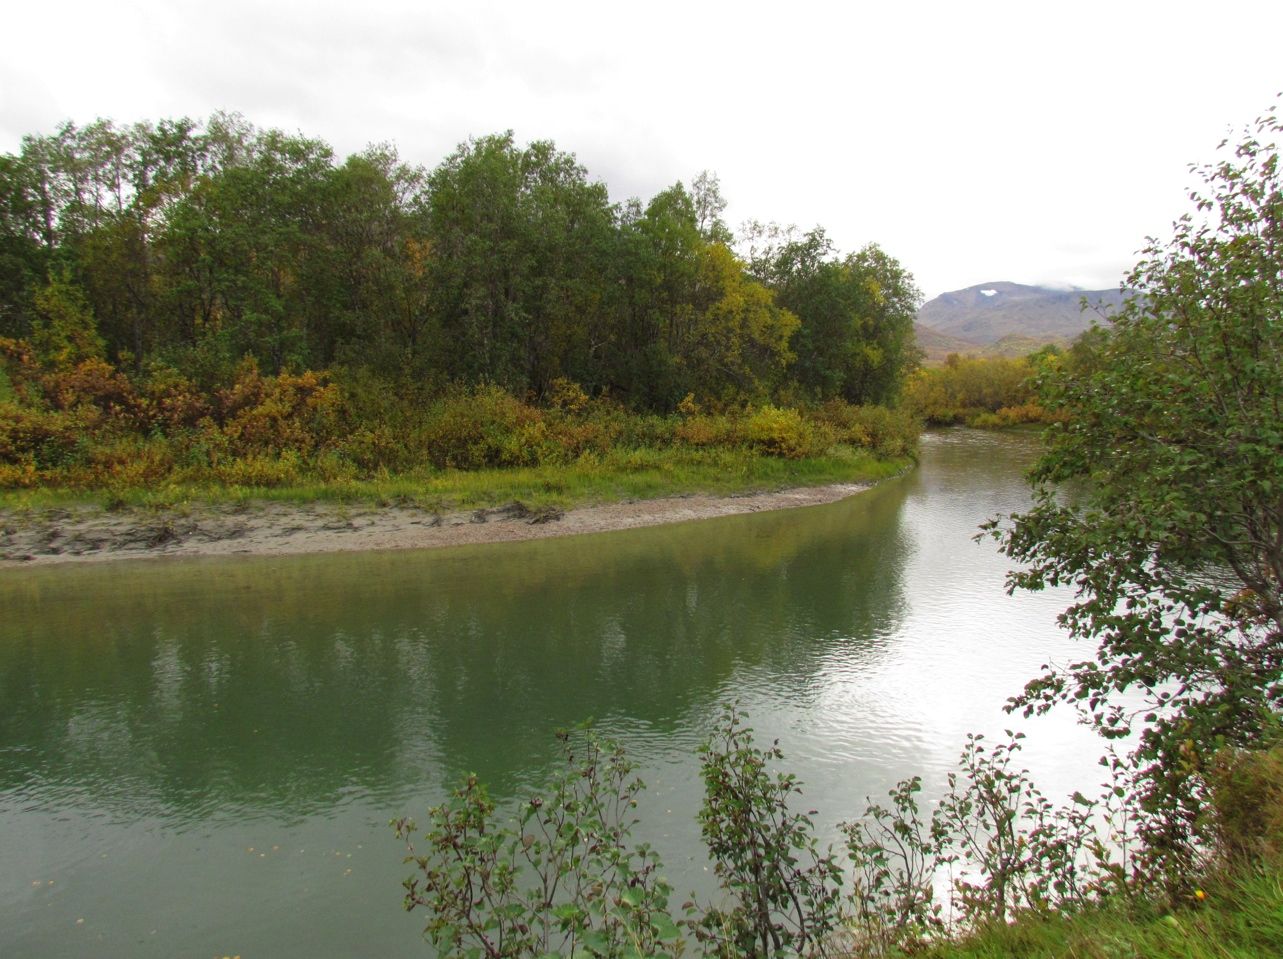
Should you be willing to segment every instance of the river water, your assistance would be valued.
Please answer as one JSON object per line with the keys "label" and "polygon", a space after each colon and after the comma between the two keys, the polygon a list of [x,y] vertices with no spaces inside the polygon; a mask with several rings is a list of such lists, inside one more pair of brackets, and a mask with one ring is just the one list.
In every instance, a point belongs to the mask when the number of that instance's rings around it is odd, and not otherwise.
{"label": "river water", "polygon": [[[1054,625],[1069,596],[1056,590],[1008,598],[1003,588],[1008,561],[972,537],[984,518],[1028,505],[1021,473],[1037,451],[1033,435],[953,431],[928,434],[918,470],[839,504],[618,533],[438,551],[199,561],[156,561],[7,571],[0,575],[0,957],[425,956],[421,915],[402,912],[400,882],[408,873],[387,821],[426,813],[465,772],[478,772],[501,803],[529,793],[556,760],[555,730],[589,719],[624,743],[648,783],[635,836],[658,847],[678,895],[708,886],[695,817],[700,798],[696,749],[726,703],[740,702],[761,740],[778,739],[826,838],[905,775],[922,774],[927,795],[937,794],[969,731],[999,732],[1016,724],[1000,707],[1045,662],[1079,653]],[[1069,714],[1027,722],[1026,763],[1052,798],[1096,784],[1097,743]]]}

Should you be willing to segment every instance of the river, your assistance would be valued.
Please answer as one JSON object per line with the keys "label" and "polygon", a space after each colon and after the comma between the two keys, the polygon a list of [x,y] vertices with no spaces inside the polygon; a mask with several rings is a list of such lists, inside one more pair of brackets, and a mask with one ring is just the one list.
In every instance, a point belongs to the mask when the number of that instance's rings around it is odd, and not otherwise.
{"label": "river", "polygon": [[[465,772],[478,772],[501,803],[528,793],[556,759],[555,730],[588,719],[624,743],[648,785],[636,837],[657,845],[678,894],[708,887],[695,818],[700,798],[696,749],[725,703],[740,702],[761,740],[778,739],[826,838],[904,775],[922,774],[927,794],[938,793],[968,731],[998,732],[1016,723],[1000,707],[1045,661],[1081,654],[1054,625],[1067,593],[1004,594],[1006,560],[973,535],[984,518],[1028,505],[1022,473],[1037,450],[1034,436],[954,430],[928,434],[918,470],[839,504],[616,533],[439,551],[226,560],[156,561],[6,571],[0,577],[0,950],[3,957],[423,956],[422,916],[401,911],[402,851],[388,827],[389,818],[424,815]],[[1029,721],[1024,758],[1047,795],[1095,785],[1097,743],[1069,714]]]}

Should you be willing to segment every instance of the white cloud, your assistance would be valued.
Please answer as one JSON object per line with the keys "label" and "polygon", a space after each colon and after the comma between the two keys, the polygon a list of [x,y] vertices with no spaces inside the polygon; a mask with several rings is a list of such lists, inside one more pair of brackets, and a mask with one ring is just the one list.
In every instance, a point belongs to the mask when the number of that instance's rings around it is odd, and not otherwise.
{"label": "white cloud", "polygon": [[50,132],[59,121],[107,116],[122,122],[234,109],[254,122],[324,138],[343,156],[375,141],[394,141],[405,159],[433,166],[465,137],[512,128],[520,139],[550,138],[573,153],[619,197],[651,194],[706,167],[719,172],[733,225],[749,217],[825,227],[843,249],[876,241],[914,273],[928,296],[994,277],[1032,283],[1047,278],[1090,288],[1115,287],[1148,234],[1162,236],[1185,207],[1188,163],[1210,159],[1217,141],[1267,108],[1279,86],[1274,41],[1283,30],[1283,6],[1229,0],[1217,8],[1222,23],[1253,22],[1229,44],[1208,33],[1203,5],[1080,3],[1071,8],[1010,3],[887,5],[658,2],[641,7],[585,3],[476,2],[447,6],[404,0],[219,3],[149,0],[120,5],[52,0],[5,11],[9,43],[0,71],[0,151],[15,151],[23,134]]}

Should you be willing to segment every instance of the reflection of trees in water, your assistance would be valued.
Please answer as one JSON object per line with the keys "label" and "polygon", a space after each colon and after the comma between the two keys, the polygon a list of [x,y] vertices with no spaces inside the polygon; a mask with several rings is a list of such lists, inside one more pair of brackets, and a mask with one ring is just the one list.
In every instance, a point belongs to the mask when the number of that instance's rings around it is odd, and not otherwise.
{"label": "reflection of trees in water", "polygon": [[668,736],[742,666],[761,667],[779,679],[781,696],[804,697],[811,672],[835,646],[866,642],[900,617],[906,544],[897,527],[902,485],[893,483],[834,506],[607,535],[420,554],[399,553],[27,571],[0,584],[0,606],[15,611],[0,642],[0,788],[15,788],[39,775],[52,789],[89,790],[99,802],[154,803],[181,817],[216,808],[265,806],[299,814],[335,800],[351,785],[385,793],[475,769],[505,791],[551,757],[552,730],[590,717],[623,719]]}

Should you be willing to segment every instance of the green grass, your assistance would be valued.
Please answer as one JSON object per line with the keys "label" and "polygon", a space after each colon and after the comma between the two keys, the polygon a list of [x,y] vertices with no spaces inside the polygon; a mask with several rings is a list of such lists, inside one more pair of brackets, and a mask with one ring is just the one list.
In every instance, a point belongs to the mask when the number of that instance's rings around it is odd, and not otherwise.
{"label": "green grass", "polygon": [[1185,907],[1166,913],[1150,911],[1129,912],[1125,907],[1113,906],[1073,916],[1058,915],[1028,916],[1010,925],[987,930],[961,942],[939,946],[916,955],[923,959],[1260,959],[1283,956],[1283,869],[1265,867],[1206,890],[1206,901],[1191,900]]}
{"label": "green grass", "polygon": [[475,509],[519,501],[532,508],[548,506],[566,507],[697,493],[725,495],[795,486],[811,486],[842,482],[873,482],[898,474],[912,465],[909,459],[880,459],[863,450],[838,445],[823,456],[791,461],[734,448],[616,450],[602,456],[583,457],[570,464],[465,471],[424,468],[370,479],[327,481],[323,479],[276,487],[229,486],[213,484],[170,484],[155,488],[120,488],[90,493],[65,490],[32,489],[0,492],[0,508],[23,510],[82,504],[168,507],[189,503],[289,502],[410,503],[434,510]]}

